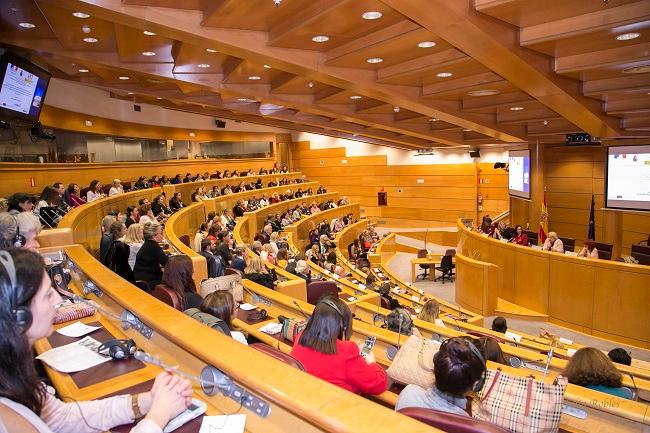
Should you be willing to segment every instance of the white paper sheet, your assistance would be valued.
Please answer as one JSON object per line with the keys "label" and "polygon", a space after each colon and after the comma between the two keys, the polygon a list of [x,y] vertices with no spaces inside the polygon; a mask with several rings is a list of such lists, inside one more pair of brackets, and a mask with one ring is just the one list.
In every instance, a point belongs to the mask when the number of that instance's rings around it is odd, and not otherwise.
{"label": "white paper sheet", "polygon": [[53,368],[61,372],[68,373],[82,371],[100,364],[111,360],[111,358],[106,356],[100,355],[96,350],[102,343],[90,337],[86,337],[79,341],[55,348],[41,354],[36,358],[43,361]]}
{"label": "white paper sheet", "polygon": [[269,323],[259,328],[259,331],[272,335],[279,334],[282,330],[282,326],[284,326],[280,323]]}
{"label": "white paper sheet", "polygon": [[237,414],[233,415],[213,416],[204,416],[203,418],[201,427],[198,433],[243,433],[244,431],[246,420],[246,414]]}
{"label": "white paper sheet", "polygon": [[517,342],[517,343],[521,342],[522,336],[518,334],[508,331],[505,332],[505,337],[511,340],[513,340]]}
{"label": "white paper sheet", "polygon": [[256,309],[256,306],[253,305],[248,303],[242,303],[239,308],[245,311],[250,311]]}
{"label": "white paper sheet", "polygon": [[90,333],[98,329],[102,329],[102,326],[91,326],[83,323],[79,321],[77,322],[59,329],[58,328],[57,332],[65,336],[77,338]]}

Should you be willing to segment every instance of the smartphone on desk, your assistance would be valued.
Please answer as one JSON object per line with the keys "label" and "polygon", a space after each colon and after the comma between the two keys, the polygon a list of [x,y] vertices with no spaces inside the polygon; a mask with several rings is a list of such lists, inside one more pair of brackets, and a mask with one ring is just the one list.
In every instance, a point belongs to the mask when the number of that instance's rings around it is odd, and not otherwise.
{"label": "smartphone on desk", "polygon": [[376,340],[376,336],[369,336],[365,341],[363,346],[361,350],[361,356],[365,358],[372,350],[375,344]]}
{"label": "smartphone on desk", "polygon": [[207,409],[206,403],[200,400],[192,398],[192,402],[188,408],[170,421],[163,430],[164,433],[169,433],[177,429],[192,420],[205,413]]}

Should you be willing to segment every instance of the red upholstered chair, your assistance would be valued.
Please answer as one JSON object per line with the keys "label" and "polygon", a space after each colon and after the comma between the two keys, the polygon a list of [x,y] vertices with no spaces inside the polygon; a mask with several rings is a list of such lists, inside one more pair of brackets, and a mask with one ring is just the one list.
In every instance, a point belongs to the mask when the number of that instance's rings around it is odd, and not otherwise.
{"label": "red upholstered chair", "polygon": [[338,288],[334,282],[328,281],[316,281],[310,283],[307,288],[307,302],[313,305],[315,305],[321,297],[328,295],[338,296]]}
{"label": "red upholstered chair", "polygon": [[241,273],[238,269],[227,267],[224,272],[224,275],[241,275]]}
{"label": "red upholstered chair", "polygon": [[453,433],[509,433],[506,429],[486,421],[479,420],[466,416],[459,415],[432,409],[408,407],[399,410],[398,412],[446,432]]}
{"label": "red upholstered chair", "polygon": [[[416,279],[421,277],[426,280],[430,266],[431,265],[425,264],[426,265],[421,264],[420,263],[419,268],[424,270],[424,272],[416,276]],[[426,258],[429,252],[425,249],[419,249],[417,253],[417,258]]]}
{"label": "red upholstered chair", "polygon": [[179,239],[185,246],[190,247],[190,239],[189,235],[183,235],[179,237]]}
{"label": "red upholstered chair", "polygon": [[290,355],[280,351],[274,348],[263,343],[253,343],[248,346],[255,349],[260,352],[279,360],[289,365],[302,371],[306,371],[305,370],[304,366],[296,359]]}
{"label": "red upholstered chair", "polygon": [[391,309],[391,304],[389,299],[383,296],[380,296],[381,309],[382,308],[387,309]]}
{"label": "red upholstered chair", "polygon": [[154,297],[182,312],[181,301],[178,296],[176,292],[175,292],[164,284],[159,284],[154,287],[151,293]]}

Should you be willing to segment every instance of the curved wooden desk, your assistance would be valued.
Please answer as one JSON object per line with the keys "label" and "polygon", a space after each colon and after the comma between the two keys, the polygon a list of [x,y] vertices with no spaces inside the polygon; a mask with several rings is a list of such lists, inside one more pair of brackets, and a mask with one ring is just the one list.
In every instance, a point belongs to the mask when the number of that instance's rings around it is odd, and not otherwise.
{"label": "curved wooden desk", "polygon": [[[650,267],[605,260],[596,260],[537,250],[531,248],[498,241],[468,229],[458,220],[459,253],[475,261],[457,264],[456,270],[459,282],[456,286],[457,303],[486,315],[495,313],[489,307],[495,303],[490,301],[482,306],[488,310],[476,310],[477,304],[467,305],[468,298],[479,296],[484,299],[497,297],[547,316],[549,321],[588,334],[645,348],[650,348]],[[477,273],[476,268],[478,261],[496,266],[498,270],[498,284],[492,286],[488,294],[482,294],[483,288],[476,287],[463,274]]]}

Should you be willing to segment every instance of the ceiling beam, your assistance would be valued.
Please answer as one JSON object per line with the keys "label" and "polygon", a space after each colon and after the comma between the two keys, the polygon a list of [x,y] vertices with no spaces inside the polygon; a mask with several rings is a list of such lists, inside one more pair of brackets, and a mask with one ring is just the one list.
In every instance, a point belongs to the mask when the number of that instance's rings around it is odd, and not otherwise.
{"label": "ceiling beam", "polygon": [[612,92],[634,93],[639,92],[650,92],[650,73],[644,74],[631,74],[620,77],[596,80],[583,81],[582,88],[583,93],[587,96],[597,96]]}
{"label": "ceiling beam", "polygon": [[616,48],[609,49],[567,56],[556,57],[555,62],[555,72],[562,74],[572,73],[599,68],[605,68],[614,66],[621,69],[629,66],[633,63],[647,61],[650,57],[650,42],[645,43],[623,46]]}
{"label": "ceiling beam", "polygon": [[393,65],[381,68],[377,70],[377,81],[381,83],[387,81],[414,75],[422,75],[428,72],[438,70],[442,70],[447,66],[470,61],[471,59],[461,52],[453,48],[441,51],[440,52],[420,57]]}
{"label": "ceiling beam", "polygon": [[522,104],[533,101],[527,94],[521,92],[511,92],[492,96],[464,97],[461,102],[462,108],[464,110],[481,110],[505,106],[509,106],[517,104]]}
{"label": "ceiling beam", "polygon": [[[541,54],[520,47],[518,43],[518,33],[512,26],[475,11],[470,1],[424,0],[379,0],[441,37],[449,43],[481,63],[571,122],[595,136],[608,137],[615,137],[623,135],[615,121],[604,115],[596,101],[581,96],[578,81],[560,78],[552,69],[549,59]],[[436,13],[425,14],[423,10],[432,10]]]}

